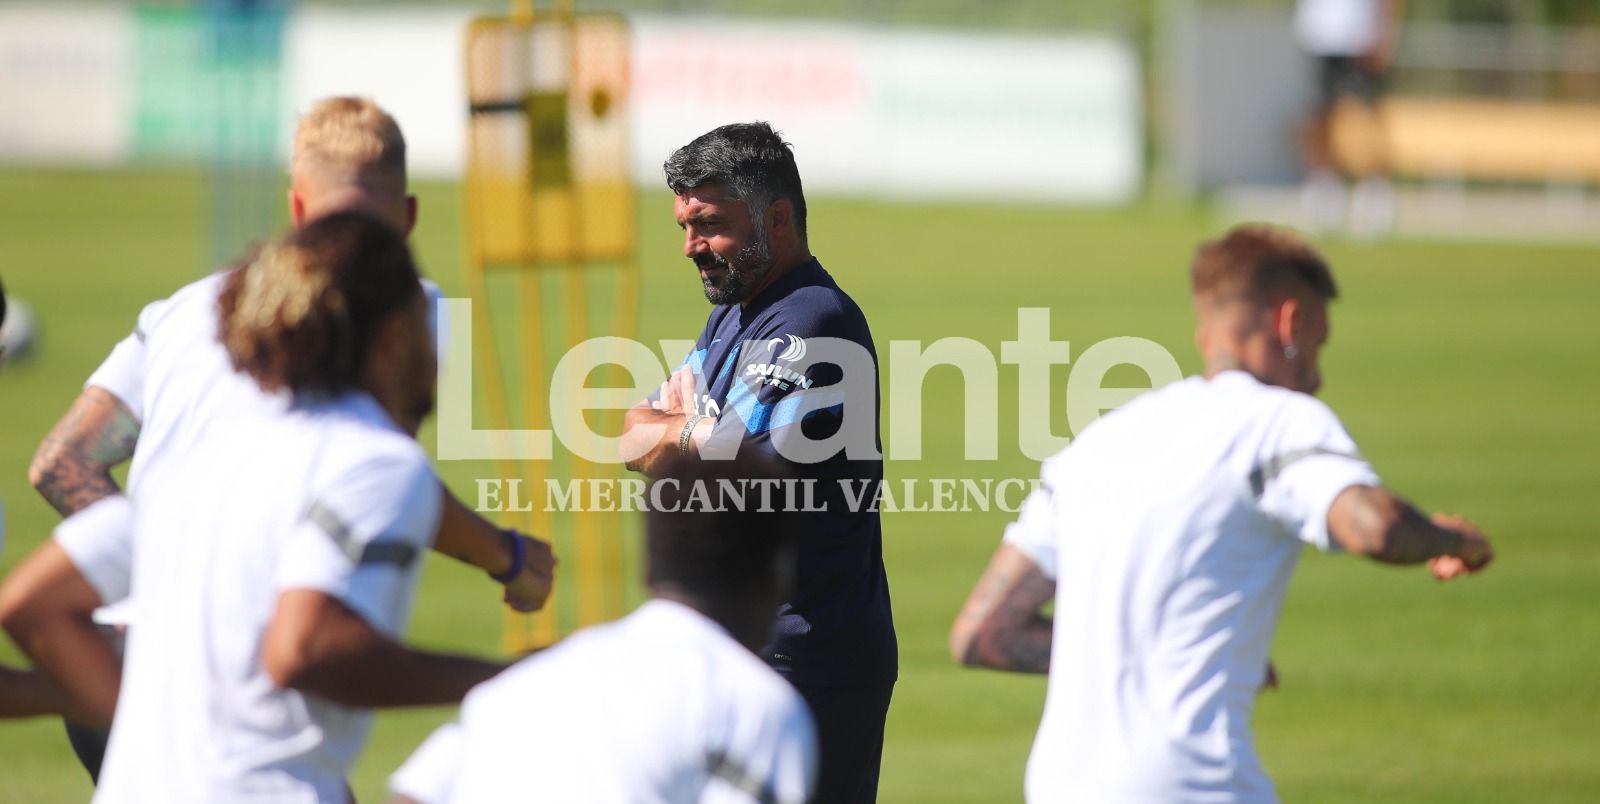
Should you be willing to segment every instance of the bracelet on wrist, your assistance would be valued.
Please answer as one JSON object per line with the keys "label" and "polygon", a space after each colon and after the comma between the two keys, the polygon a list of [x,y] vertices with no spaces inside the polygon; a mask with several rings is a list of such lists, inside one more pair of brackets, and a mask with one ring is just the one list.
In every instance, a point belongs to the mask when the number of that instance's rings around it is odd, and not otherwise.
{"label": "bracelet on wrist", "polygon": [[681,455],[689,455],[689,448],[695,428],[705,416],[698,414],[690,416],[681,432],[678,445]]}
{"label": "bracelet on wrist", "polygon": [[506,571],[500,574],[488,573],[491,579],[503,585],[512,582],[526,567],[526,544],[523,538],[513,529],[504,529],[501,536],[507,541],[507,547],[511,557],[510,565]]}

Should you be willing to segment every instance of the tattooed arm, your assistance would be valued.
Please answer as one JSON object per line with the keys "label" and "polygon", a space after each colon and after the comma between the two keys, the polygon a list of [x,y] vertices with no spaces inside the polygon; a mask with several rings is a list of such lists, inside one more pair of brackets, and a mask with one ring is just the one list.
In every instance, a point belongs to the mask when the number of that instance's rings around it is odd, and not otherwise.
{"label": "tattooed arm", "polygon": [[1328,509],[1327,522],[1329,533],[1347,552],[1390,564],[1414,564],[1428,562],[1435,576],[1443,580],[1478,571],[1492,561],[1493,550],[1483,533],[1471,522],[1455,515],[1437,514],[1431,518],[1388,490],[1375,486],[1355,485],[1340,492]]}
{"label": "tattooed arm", "polygon": [[110,469],[131,458],[140,433],[140,422],[120,399],[100,387],[90,386],[83,391],[66,414],[39,446],[28,471],[31,484],[62,516],[68,516],[107,496],[120,493]]}
{"label": "tattooed arm", "polygon": [[964,665],[1028,673],[1048,673],[1052,644],[1052,619],[1042,614],[1042,607],[1054,597],[1055,585],[1025,553],[1010,544],[1002,544],[957,617],[950,636],[951,657]]}

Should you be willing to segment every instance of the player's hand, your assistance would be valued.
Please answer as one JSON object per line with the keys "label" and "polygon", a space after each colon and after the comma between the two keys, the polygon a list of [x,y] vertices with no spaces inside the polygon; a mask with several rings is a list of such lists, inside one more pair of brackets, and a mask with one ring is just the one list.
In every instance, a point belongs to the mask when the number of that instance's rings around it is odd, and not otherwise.
{"label": "player's hand", "polygon": [[518,533],[515,537],[524,541],[525,561],[522,571],[505,584],[503,598],[505,603],[514,610],[523,613],[536,611],[544,607],[552,590],[554,569],[557,562],[550,544],[546,541]]}
{"label": "player's hand", "polygon": [[652,402],[652,408],[665,415],[684,415],[694,399],[696,390],[693,370],[686,366],[681,368],[660,385],[658,392],[658,399]]}
{"label": "player's hand", "polygon": [[655,399],[650,402],[651,408],[659,413],[666,414],[674,407],[678,405],[676,397],[676,386],[670,378],[660,384]]}
{"label": "player's hand", "polygon": [[678,396],[680,400],[680,413],[691,414],[699,410],[696,403],[697,389],[696,379],[692,369],[686,366],[679,369],[672,379],[678,386]]}
{"label": "player's hand", "polygon": [[1437,557],[1429,562],[1430,571],[1438,580],[1448,580],[1479,571],[1486,567],[1493,559],[1493,550],[1487,539],[1474,523],[1457,515],[1438,513],[1432,517],[1432,523],[1441,528],[1455,532],[1462,538],[1456,554]]}

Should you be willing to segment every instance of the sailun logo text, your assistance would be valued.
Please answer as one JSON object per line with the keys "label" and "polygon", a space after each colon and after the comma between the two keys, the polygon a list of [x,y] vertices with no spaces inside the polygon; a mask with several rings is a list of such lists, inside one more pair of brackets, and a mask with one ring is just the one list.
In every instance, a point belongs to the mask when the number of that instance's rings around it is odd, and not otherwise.
{"label": "sailun logo text", "polygon": [[805,340],[791,334],[771,339],[766,343],[773,356],[772,363],[759,364],[755,363],[749,364],[746,369],[746,376],[759,378],[763,384],[774,386],[783,391],[787,391],[795,388],[808,389],[813,384],[811,380],[790,368],[778,365],[779,361],[792,363],[803,359],[807,353]]}

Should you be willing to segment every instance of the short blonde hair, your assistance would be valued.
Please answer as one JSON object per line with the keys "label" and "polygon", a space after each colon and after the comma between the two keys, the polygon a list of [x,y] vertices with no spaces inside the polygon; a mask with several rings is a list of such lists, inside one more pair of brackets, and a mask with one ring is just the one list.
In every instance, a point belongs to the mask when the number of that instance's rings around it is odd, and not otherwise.
{"label": "short blonde hair", "polygon": [[319,101],[301,118],[295,134],[291,168],[295,176],[314,176],[317,183],[358,187],[371,191],[404,196],[406,191],[406,145],[399,126],[391,116],[370,99],[357,97],[331,97]]}

